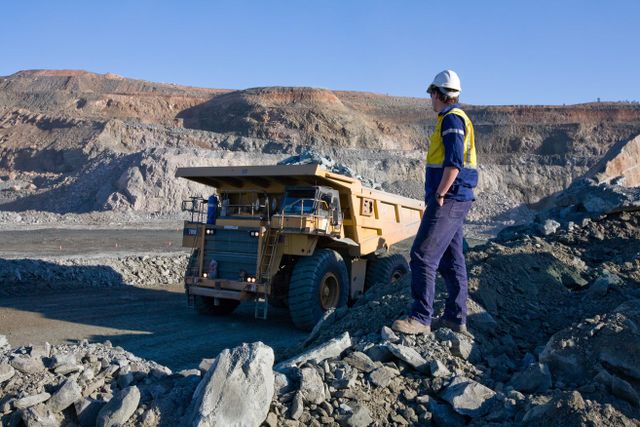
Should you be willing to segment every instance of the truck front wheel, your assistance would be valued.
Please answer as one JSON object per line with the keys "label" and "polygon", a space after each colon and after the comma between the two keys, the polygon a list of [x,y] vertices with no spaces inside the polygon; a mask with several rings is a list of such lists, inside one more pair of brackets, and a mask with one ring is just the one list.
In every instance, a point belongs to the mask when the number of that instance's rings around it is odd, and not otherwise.
{"label": "truck front wheel", "polygon": [[214,315],[227,315],[232,313],[239,304],[239,301],[230,299],[219,299],[219,304],[215,305],[214,297],[209,297],[198,295],[194,295],[194,303],[196,310],[199,314]]}
{"label": "truck front wheel", "polygon": [[311,256],[299,258],[293,270],[289,287],[288,302],[291,318],[296,327],[305,330],[311,330],[327,310],[347,305],[349,293],[349,281],[346,265],[341,255],[332,249],[319,249]]}

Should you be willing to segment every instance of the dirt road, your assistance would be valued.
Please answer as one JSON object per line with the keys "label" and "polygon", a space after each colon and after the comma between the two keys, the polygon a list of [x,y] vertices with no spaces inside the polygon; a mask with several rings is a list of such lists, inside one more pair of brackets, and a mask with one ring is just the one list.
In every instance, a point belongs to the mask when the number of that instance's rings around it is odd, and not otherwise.
{"label": "dirt road", "polygon": [[0,257],[30,257],[110,254],[145,253],[152,252],[156,253],[176,251],[180,249],[182,237],[182,229],[140,229],[136,230],[126,229],[81,229],[59,228],[43,228],[45,229],[5,230],[0,230],[0,241],[3,242],[0,248]]}
{"label": "dirt road", "polygon": [[268,321],[254,319],[252,303],[241,305],[233,315],[222,317],[198,316],[192,308],[186,306],[186,301],[181,288],[145,289],[130,286],[116,289],[83,289],[52,294],[0,298],[0,334],[6,335],[13,346],[45,342],[55,343],[74,342],[85,338],[92,342],[101,342],[107,340],[141,357],[152,359],[175,370],[196,367],[202,358],[212,358],[222,350],[245,342],[262,341],[277,350],[289,346],[306,334],[294,328],[286,311],[273,309]]}

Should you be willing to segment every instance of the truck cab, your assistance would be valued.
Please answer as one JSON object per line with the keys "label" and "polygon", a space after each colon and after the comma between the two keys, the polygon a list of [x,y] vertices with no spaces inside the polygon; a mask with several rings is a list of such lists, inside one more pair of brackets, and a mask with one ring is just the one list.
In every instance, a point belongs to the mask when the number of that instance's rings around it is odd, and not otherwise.
{"label": "truck cab", "polygon": [[325,234],[335,236],[343,236],[342,223],[343,216],[341,211],[339,194],[337,190],[324,186],[298,186],[296,187],[286,187],[279,210],[273,215],[272,222],[274,227],[278,227],[283,230],[298,230],[305,233]]}

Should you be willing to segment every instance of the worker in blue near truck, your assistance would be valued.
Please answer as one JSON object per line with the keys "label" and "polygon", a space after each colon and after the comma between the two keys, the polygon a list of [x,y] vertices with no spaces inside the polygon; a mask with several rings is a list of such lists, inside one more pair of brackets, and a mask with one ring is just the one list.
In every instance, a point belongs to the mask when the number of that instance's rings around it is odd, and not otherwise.
{"label": "worker in blue near truck", "polygon": [[[432,327],[444,326],[458,332],[467,332],[466,326],[468,289],[466,265],[463,252],[463,223],[474,199],[474,189],[477,185],[478,177],[473,125],[458,103],[461,88],[460,79],[454,71],[446,70],[436,75],[427,91],[431,97],[432,109],[438,113],[435,130],[431,137],[426,160],[425,193],[426,209],[410,253],[412,278],[411,285],[414,302],[409,317],[395,321],[392,326],[395,331],[410,334],[430,333]],[[448,292],[443,316],[432,323],[435,291],[436,271],[443,276]]]}

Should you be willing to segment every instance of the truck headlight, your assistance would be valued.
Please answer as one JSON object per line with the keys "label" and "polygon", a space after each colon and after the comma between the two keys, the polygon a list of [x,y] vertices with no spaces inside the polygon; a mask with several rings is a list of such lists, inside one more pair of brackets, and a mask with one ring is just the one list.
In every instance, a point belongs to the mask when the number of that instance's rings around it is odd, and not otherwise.
{"label": "truck headlight", "polygon": [[202,276],[203,278],[207,278],[208,276],[209,275],[205,272],[201,274],[203,275]]}

